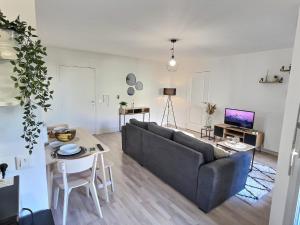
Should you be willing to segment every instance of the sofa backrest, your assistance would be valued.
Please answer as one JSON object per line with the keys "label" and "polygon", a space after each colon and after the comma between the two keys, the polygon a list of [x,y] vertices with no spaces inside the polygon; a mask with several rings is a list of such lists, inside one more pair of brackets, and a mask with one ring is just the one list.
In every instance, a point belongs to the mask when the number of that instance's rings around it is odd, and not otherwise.
{"label": "sofa backrest", "polygon": [[[209,144],[192,137],[181,132],[176,131],[160,126],[153,122],[142,122],[135,119],[131,119],[130,124],[135,126],[149,131],[163,138],[165,138],[173,141],[177,143],[192,149],[202,154],[204,159],[204,162],[207,163],[215,160],[214,153],[214,148],[213,146]],[[134,137],[133,141],[134,140],[138,141]]]}
{"label": "sofa backrest", "polygon": [[173,140],[178,143],[188,147],[203,154],[204,159],[206,163],[210,162],[214,160],[214,149],[212,145],[208,144],[197,139],[189,136],[181,132],[175,132],[173,136]]}
{"label": "sofa backrest", "polygon": [[173,135],[175,132],[173,130],[159,126],[155,124],[149,124],[148,126],[148,130],[151,132],[163,137],[171,140],[173,139]]}
{"label": "sofa backrest", "polygon": [[131,124],[137,126],[141,128],[149,130],[148,129],[149,124],[152,124],[157,125],[157,123],[155,122],[145,122],[139,121],[135,119],[130,119],[129,122]]}
{"label": "sofa backrest", "polygon": [[150,131],[144,130],[143,135],[142,148],[144,156],[143,166],[151,171],[160,178],[190,199],[192,200],[195,199],[197,187],[199,167],[204,163],[203,155],[200,153],[166,138],[164,138]]}

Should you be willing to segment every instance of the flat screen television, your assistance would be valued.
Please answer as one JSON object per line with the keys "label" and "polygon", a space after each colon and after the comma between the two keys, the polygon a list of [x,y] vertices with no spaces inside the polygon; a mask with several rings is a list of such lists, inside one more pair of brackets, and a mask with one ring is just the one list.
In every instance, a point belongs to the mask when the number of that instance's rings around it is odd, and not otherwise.
{"label": "flat screen television", "polygon": [[224,123],[227,124],[240,127],[242,128],[253,129],[254,122],[255,116],[255,112],[242,110],[227,108],[225,108],[225,114]]}

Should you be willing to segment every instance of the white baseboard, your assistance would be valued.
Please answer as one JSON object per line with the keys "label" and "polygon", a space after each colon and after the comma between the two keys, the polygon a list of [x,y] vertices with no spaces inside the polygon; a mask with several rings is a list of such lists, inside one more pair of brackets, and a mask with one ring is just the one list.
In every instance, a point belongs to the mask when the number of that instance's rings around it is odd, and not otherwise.
{"label": "white baseboard", "polygon": [[101,134],[110,133],[119,132],[119,127],[117,126],[113,127],[110,127],[98,129],[96,134]]}
{"label": "white baseboard", "polygon": [[278,152],[273,151],[268,149],[262,148],[261,151],[271,155],[278,156]]}

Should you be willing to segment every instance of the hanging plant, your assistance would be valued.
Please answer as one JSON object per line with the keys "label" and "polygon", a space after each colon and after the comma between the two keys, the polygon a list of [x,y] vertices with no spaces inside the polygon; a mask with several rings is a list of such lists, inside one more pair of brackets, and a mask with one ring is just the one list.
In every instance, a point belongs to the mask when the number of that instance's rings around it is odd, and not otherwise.
{"label": "hanging plant", "polygon": [[34,34],[35,29],[30,26],[28,26],[26,22],[21,21],[19,17],[13,21],[8,21],[0,10],[0,29],[13,30],[16,34],[14,38],[17,44],[15,48],[17,59],[9,61],[13,66],[13,74],[11,77],[14,83],[14,87],[18,90],[19,94],[15,97],[20,103],[24,110],[23,115],[23,120],[22,124],[24,128],[24,131],[21,137],[25,140],[26,144],[25,147],[31,155],[35,144],[36,145],[41,131],[40,127],[43,123],[37,119],[38,108],[42,108],[46,113],[50,107],[49,100],[52,99],[53,91],[49,89],[51,78],[47,76],[47,68],[45,64],[44,58],[46,55],[46,47],[42,46],[41,41],[37,39],[37,35]]}

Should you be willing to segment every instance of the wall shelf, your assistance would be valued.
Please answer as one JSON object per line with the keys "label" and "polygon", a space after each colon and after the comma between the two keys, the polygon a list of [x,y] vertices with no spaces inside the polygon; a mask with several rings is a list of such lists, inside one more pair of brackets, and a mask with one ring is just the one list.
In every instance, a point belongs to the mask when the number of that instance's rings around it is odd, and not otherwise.
{"label": "wall shelf", "polygon": [[259,81],[259,83],[264,84],[277,84],[275,83],[279,84],[283,83],[283,77],[282,77],[275,75],[272,80],[269,80],[267,76],[265,78],[261,78]]}
{"label": "wall shelf", "polygon": [[289,66],[286,70],[285,66],[283,66],[280,68],[280,72],[290,72],[291,70],[291,65],[289,65]]}

